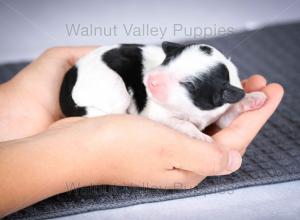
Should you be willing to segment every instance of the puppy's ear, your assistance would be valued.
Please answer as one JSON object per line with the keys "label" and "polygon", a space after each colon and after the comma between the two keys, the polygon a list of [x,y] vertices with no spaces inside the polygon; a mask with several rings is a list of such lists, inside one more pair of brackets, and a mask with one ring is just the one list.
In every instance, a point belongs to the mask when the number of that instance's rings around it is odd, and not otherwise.
{"label": "puppy's ear", "polygon": [[166,55],[167,54],[168,54],[173,51],[177,49],[183,48],[184,46],[184,45],[176,43],[165,41],[163,42],[162,43],[162,48]]}
{"label": "puppy's ear", "polygon": [[222,98],[224,103],[235,103],[239,101],[243,98],[244,98],[245,94],[244,90],[241,89],[237,87],[233,86],[228,83],[228,84],[225,85],[225,89],[223,91]]}

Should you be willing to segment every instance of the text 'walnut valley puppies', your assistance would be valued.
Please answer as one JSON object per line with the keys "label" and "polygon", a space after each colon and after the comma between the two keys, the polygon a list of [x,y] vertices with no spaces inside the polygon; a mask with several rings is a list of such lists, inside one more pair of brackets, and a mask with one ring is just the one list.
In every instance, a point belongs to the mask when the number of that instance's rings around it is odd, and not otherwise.
{"label": "text 'walnut valley puppies'", "polygon": [[161,47],[132,44],[125,44],[100,47],[79,60],[75,66],[66,74],[62,84],[60,98],[60,105],[65,116],[85,116],[90,117],[121,113],[138,114],[165,124],[192,137],[207,141],[213,140],[201,131],[210,124],[216,122],[219,127],[224,128],[242,112],[260,108],[266,100],[266,96],[261,92],[244,93],[235,65],[216,49],[210,46],[202,44],[184,45],[168,42],[163,42]]}

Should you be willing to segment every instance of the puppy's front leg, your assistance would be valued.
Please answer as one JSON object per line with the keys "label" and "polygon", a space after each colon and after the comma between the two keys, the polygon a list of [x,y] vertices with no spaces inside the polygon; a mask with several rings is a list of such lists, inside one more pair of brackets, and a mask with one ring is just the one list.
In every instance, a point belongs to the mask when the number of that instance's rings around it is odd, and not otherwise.
{"label": "puppy's front leg", "polygon": [[203,141],[210,142],[210,143],[213,142],[213,139],[209,136],[200,131],[194,124],[188,121],[183,120],[175,118],[169,118],[165,120],[164,119],[163,123],[175,129],[176,130],[181,132],[193,138],[196,138]]}
{"label": "puppy's front leg", "polygon": [[247,93],[243,99],[239,102],[231,106],[224,115],[220,116],[222,117],[215,123],[221,128],[223,128],[228,127],[231,122],[240,114],[244,112],[253,110],[261,108],[267,100],[267,96],[262,92],[250,92],[252,93]]}

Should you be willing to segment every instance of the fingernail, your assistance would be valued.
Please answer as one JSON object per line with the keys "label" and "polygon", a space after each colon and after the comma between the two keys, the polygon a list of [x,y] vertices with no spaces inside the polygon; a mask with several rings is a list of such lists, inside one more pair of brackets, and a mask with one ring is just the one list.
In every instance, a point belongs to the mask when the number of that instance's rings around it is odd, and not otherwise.
{"label": "fingernail", "polygon": [[229,153],[229,157],[227,166],[227,170],[231,172],[233,172],[239,169],[241,165],[242,161],[242,159],[240,153],[236,151],[232,150]]}

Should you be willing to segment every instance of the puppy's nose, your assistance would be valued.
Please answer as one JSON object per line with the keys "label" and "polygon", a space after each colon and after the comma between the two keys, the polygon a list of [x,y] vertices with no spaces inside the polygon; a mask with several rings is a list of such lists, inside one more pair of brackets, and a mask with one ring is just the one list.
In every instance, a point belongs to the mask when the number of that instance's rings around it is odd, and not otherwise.
{"label": "puppy's nose", "polygon": [[167,84],[168,78],[165,74],[159,73],[154,73],[156,74],[151,74],[148,79],[148,84],[149,88],[156,89],[158,88],[156,87],[160,87],[163,86]]}
{"label": "puppy's nose", "polygon": [[155,87],[159,85],[159,80],[156,80],[154,79],[150,81],[151,87]]}
{"label": "puppy's nose", "polygon": [[147,86],[153,96],[162,101],[167,99],[168,94],[168,89],[170,85],[170,79],[168,75],[164,73],[158,72],[154,72],[156,73],[150,73],[149,77],[147,81]]}

